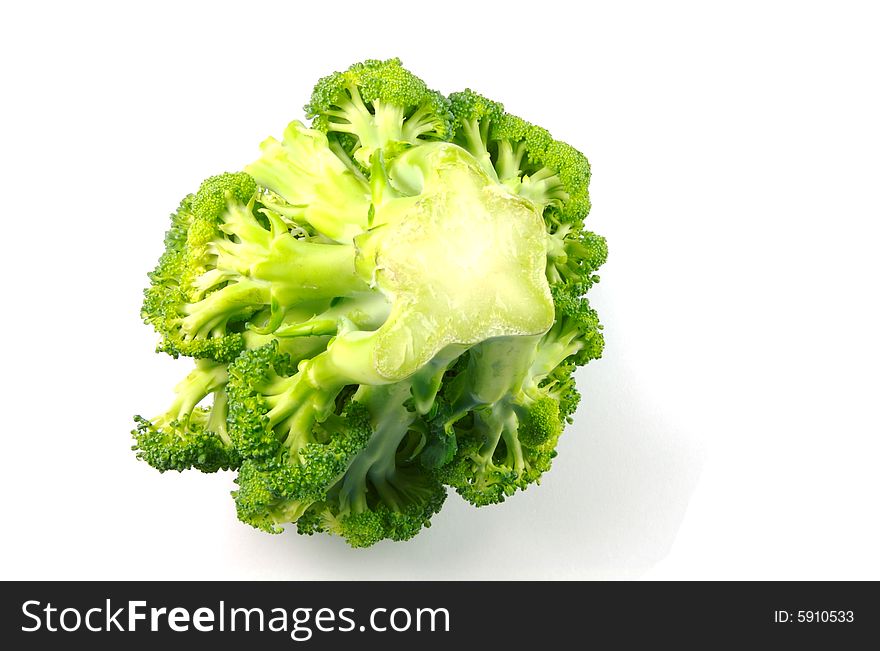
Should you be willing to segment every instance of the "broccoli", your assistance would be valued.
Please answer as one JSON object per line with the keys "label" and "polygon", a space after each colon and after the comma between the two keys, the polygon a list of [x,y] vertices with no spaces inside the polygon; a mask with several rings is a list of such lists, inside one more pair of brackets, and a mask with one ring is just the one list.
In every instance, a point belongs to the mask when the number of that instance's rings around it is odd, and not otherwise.
{"label": "broccoli", "polygon": [[275,534],[291,523],[303,534],[327,533],[341,536],[353,547],[368,547],[382,540],[406,541],[428,526],[452,489],[477,507],[497,503],[539,481],[555,457],[557,442],[581,400],[573,372],[602,354],[604,339],[598,316],[585,297],[608,253],[605,239],[583,228],[589,209],[589,162],[579,151],[469,89],[445,97],[392,59],[368,60],[319,80],[305,109],[311,125],[291,121],[280,140],[264,139],[258,157],[240,171],[212,176],[179,204],[144,299],[141,317],[159,334],[158,352],[194,358],[196,368],[177,388],[177,397],[166,413],[149,420],[137,416],[133,434],[137,456],[159,470],[238,471],[233,498],[240,521]]}
{"label": "broccoli", "polygon": [[451,119],[448,100],[438,92],[428,89],[424,82],[404,68],[398,58],[385,61],[371,60],[355,64],[346,71],[334,73],[319,80],[305,109],[307,117],[313,118],[313,127],[333,137],[334,149],[345,160],[348,155],[364,166],[369,166],[373,153],[396,143],[416,144],[432,140],[447,140],[450,133]]}
{"label": "broccoli", "polygon": [[415,424],[416,414],[406,408],[410,393],[409,383],[405,381],[392,384],[375,386],[361,385],[352,397],[353,404],[364,405],[369,415],[369,435],[367,443],[351,461],[345,473],[327,491],[323,500],[314,504],[297,523],[299,532],[308,534],[324,531],[341,535],[354,547],[368,546],[385,538],[399,541],[411,538],[424,527],[430,526],[430,519],[441,507],[447,495],[444,486],[434,474],[424,472],[417,466],[416,457],[421,437]]}
{"label": "broccoli", "polygon": [[453,141],[471,153],[486,172],[513,192],[527,198],[545,210],[545,218],[551,222],[582,223],[590,208],[588,188],[591,167],[583,154],[564,142],[554,140],[546,130],[505,112],[502,104],[490,100],[468,89],[450,95],[454,134]]}
{"label": "broccoli", "polygon": [[[195,368],[176,388],[176,397],[172,405],[164,414],[149,420],[139,416],[134,417],[138,428],[134,431],[135,444],[132,449],[137,451],[137,456],[161,472],[194,468],[207,472],[237,468],[240,462],[238,454],[232,444],[226,427],[228,398],[225,389],[228,377],[226,365],[199,359]],[[211,409],[197,406],[210,395],[214,395]]]}

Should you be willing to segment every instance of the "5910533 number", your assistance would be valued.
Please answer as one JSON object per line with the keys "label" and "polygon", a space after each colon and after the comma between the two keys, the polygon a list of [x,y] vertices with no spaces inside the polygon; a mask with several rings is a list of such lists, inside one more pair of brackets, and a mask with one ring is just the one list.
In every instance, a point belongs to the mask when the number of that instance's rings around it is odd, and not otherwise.
{"label": "5910533 number", "polygon": [[849,611],[841,610],[799,610],[796,614],[796,621],[802,623],[810,623],[814,622],[823,623],[832,623],[843,622],[848,623],[854,621],[854,612],[850,610]]}

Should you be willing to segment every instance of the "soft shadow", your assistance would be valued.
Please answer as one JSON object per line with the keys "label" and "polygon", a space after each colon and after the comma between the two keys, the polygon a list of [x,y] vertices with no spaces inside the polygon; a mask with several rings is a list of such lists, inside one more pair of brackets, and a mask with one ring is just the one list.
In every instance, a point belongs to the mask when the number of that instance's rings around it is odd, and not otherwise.
{"label": "soft shadow", "polygon": [[703,448],[694,434],[666,424],[664,414],[645,397],[630,369],[609,362],[618,358],[609,350],[605,360],[581,370],[578,379],[585,395],[575,422],[566,429],[554,467],[541,484],[513,497],[500,506],[474,509],[453,493],[431,528],[407,543],[386,542],[365,550],[352,550],[341,540],[327,536],[303,537],[290,530],[280,538],[260,535],[237,541],[254,560],[251,572],[275,579],[555,579],[630,578],[643,574],[667,555],[676,536],[703,463]]}

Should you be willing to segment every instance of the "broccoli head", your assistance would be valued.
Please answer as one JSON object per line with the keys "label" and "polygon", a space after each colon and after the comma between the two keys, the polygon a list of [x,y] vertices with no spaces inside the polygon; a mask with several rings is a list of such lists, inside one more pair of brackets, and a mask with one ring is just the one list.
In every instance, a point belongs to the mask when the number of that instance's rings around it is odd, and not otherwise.
{"label": "broccoli head", "polygon": [[472,90],[443,95],[392,59],[366,61],[319,79],[305,108],[310,125],[291,120],[280,138],[265,139],[255,160],[239,171],[211,177],[179,204],[144,298],[142,317],[160,335],[159,352],[195,358],[197,367],[177,388],[177,397],[166,413],[149,420],[137,416],[134,434],[137,456],[159,470],[238,471],[233,498],[240,521],[274,534],[291,524],[302,534],[327,533],[343,537],[353,548],[408,539],[428,526],[452,489],[475,506],[497,504],[540,480],[555,458],[557,443],[580,403],[575,369],[603,354],[603,329],[586,296],[608,254],[605,239],[583,228],[589,209],[590,164],[579,151]]}

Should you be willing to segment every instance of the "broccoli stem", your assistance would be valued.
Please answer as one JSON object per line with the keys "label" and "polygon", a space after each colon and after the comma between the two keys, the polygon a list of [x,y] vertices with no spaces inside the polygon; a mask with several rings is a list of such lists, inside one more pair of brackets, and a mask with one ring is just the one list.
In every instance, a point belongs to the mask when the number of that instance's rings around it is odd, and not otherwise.
{"label": "broccoli stem", "polygon": [[303,337],[309,336],[332,335],[336,334],[338,329],[337,320],[331,319],[316,318],[300,323],[287,325],[279,329],[274,331],[275,336],[282,338]]}
{"label": "broccoli stem", "polygon": [[522,181],[516,181],[516,193],[528,199],[542,208],[554,202],[566,202],[569,197],[561,181],[554,171],[544,167],[531,175],[523,176]]}
{"label": "broccoli stem", "polygon": [[562,224],[553,233],[548,233],[547,240],[547,263],[546,272],[550,285],[562,282],[569,279],[572,275],[568,270],[566,266],[569,254],[568,249],[572,241],[565,238],[571,230],[571,224]]}
{"label": "broccoli stem", "polygon": [[264,258],[256,254],[250,257],[243,255],[236,259],[238,267],[246,270],[247,275],[209,294],[198,302],[183,306],[186,316],[182,319],[181,328],[186,338],[201,338],[210,336],[212,331],[223,327],[233,318],[248,318],[265,306],[272,306],[273,327],[278,327],[287,308],[306,301],[350,296],[369,291],[369,287],[355,272],[355,251],[353,245],[323,244],[302,241],[287,235],[274,239]]}
{"label": "broccoli stem", "polygon": [[463,345],[449,345],[441,351],[431,360],[411,377],[412,395],[417,413],[424,415],[431,409],[441,385],[444,374],[454,361],[466,351],[467,347]]}
{"label": "broccoli stem", "polygon": [[226,446],[231,446],[232,444],[227,428],[228,402],[228,395],[224,390],[218,389],[213,392],[213,403],[205,429],[217,435]]}
{"label": "broccoli stem", "polygon": [[518,179],[522,173],[521,168],[522,162],[525,152],[525,143],[521,142],[517,143],[515,148],[508,140],[500,140],[498,143],[498,149],[497,158],[495,166],[499,180],[503,183],[513,179]]}
{"label": "broccoli stem", "polygon": [[508,402],[496,404],[493,415],[500,420],[502,425],[501,432],[505,444],[507,455],[506,465],[513,468],[519,477],[526,468],[521,444],[517,435],[518,427],[518,422],[515,413]]}
{"label": "broccoli stem", "polygon": [[208,395],[224,386],[228,377],[226,365],[214,363],[207,360],[197,360],[195,369],[175,387],[176,397],[166,415],[169,421],[177,420],[183,422],[188,419],[199,403]]}
{"label": "broccoli stem", "polygon": [[354,176],[364,184],[368,184],[370,182],[340,143],[336,137],[328,138],[328,145],[331,150]]}
{"label": "broccoli stem", "polygon": [[291,377],[279,379],[267,388],[267,401],[270,407],[266,415],[270,426],[283,434],[283,444],[292,454],[297,452],[313,441],[313,427],[315,423],[326,419],[332,409],[336,397],[345,385],[345,381],[335,381],[322,384],[315,383],[306,369],[311,362],[307,360],[301,363],[299,371]]}
{"label": "broccoli stem", "polygon": [[387,319],[390,308],[390,304],[381,292],[371,292],[335,301],[325,310],[304,321],[287,323],[273,332],[275,336],[281,338],[334,335],[342,328],[352,325],[361,330],[375,330]]}
{"label": "broccoli stem", "polygon": [[474,460],[478,462],[483,468],[488,467],[491,462],[502,436],[502,432],[504,428],[504,424],[502,419],[497,417],[496,410],[499,406],[494,404],[491,410],[488,414],[481,410],[476,411],[474,420],[475,430],[482,439],[483,443],[478,453],[474,456]]}
{"label": "broccoli stem", "polygon": [[404,111],[403,107],[393,104],[383,102],[377,99],[373,103],[374,114],[373,119],[375,130],[373,136],[375,140],[367,145],[375,148],[384,147],[387,143],[404,140],[403,130],[404,118]]}
{"label": "broccoli stem", "polygon": [[489,122],[486,120],[480,121],[473,119],[463,121],[462,129],[465,139],[465,148],[477,161],[482,169],[494,180],[498,180],[498,174],[492,163],[490,154],[487,148]]}
{"label": "broccoli stem", "polygon": [[376,99],[372,103],[372,111],[366,106],[356,85],[347,87],[349,100],[340,104],[336,109],[327,110],[325,114],[334,119],[328,122],[328,130],[351,134],[359,139],[359,147],[353,156],[363,165],[367,167],[373,152],[391,142],[406,140],[403,129],[405,116],[403,107]]}
{"label": "broccoli stem", "polygon": [[542,336],[529,336],[499,337],[485,341],[470,349],[467,368],[462,381],[464,385],[453,406],[453,415],[458,417],[473,408],[482,405],[495,404],[506,395],[518,392],[536,356],[537,345]]}
{"label": "broccoli stem", "polygon": [[376,98],[371,103],[371,109],[366,106],[357,87],[350,84],[346,89],[349,100],[340,103],[337,107],[324,111],[324,115],[329,119],[327,123],[328,130],[355,135],[358,139],[358,147],[354,154],[355,159],[363,166],[368,166],[373,153],[393,142],[406,142],[415,143],[420,136],[438,131],[438,119],[430,105],[420,105],[407,119],[404,106]]}
{"label": "broccoli stem", "polygon": [[267,258],[253,260],[250,269],[250,278],[272,285],[272,294],[283,306],[310,300],[350,296],[359,292],[369,291],[369,287],[355,272],[355,249],[353,245],[333,244],[323,244],[302,241],[292,237],[283,237],[275,240]]}
{"label": "broccoli stem", "polygon": [[486,470],[494,464],[494,460],[500,441],[504,441],[506,452],[506,459],[500,461],[505,465],[514,469],[518,475],[522,473],[526,467],[522,447],[517,434],[519,422],[513,406],[509,400],[505,399],[494,404],[489,408],[475,411],[475,431],[483,442],[478,452],[472,458],[480,467]]}
{"label": "broccoli stem", "polygon": [[353,461],[346,474],[340,489],[339,498],[341,510],[357,513],[367,510],[367,481],[376,490],[379,498],[395,511],[401,510],[400,489],[395,487],[397,470],[397,450],[416,417],[415,413],[409,411],[403,406],[410,394],[409,381],[377,387],[360,386],[353,399],[365,403],[370,411],[374,433],[366,447]]}
{"label": "broccoli stem", "polygon": [[368,126],[372,116],[362,99],[358,88],[354,85],[348,85],[346,89],[349,100],[338,105],[336,109],[329,109],[324,112],[328,117],[337,118],[327,124],[330,130],[359,135],[359,133],[368,131]]}
{"label": "broccoli stem", "polygon": [[531,383],[539,382],[563,362],[567,358],[583,349],[585,343],[580,339],[581,335],[575,324],[570,323],[570,319],[561,316],[542,340],[529,370]]}
{"label": "broccoli stem", "polygon": [[[282,143],[270,138],[261,144],[262,157],[245,168],[258,183],[273,192],[287,203],[283,206],[274,206],[270,196],[260,201],[295,220],[302,220],[327,237],[338,242],[350,242],[353,236],[363,231],[366,226],[369,206],[368,188],[362,174],[333,151],[325,135],[294,121],[285,130]],[[350,117],[356,121],[364,119],[356,109]]]}
{"label": "broccoli stem", "polygon": [[243,280],[228,285],[208,295],[198,302],[183,305],[185,316],[181,319],[180,327],[185,339],[206,338],[212,336],[213,332],[224,327],[234,317],[249,317],[255,309],[270,302],[270,289],[268,285],[249,280]]}
{"label": "broccoli stem", "polygon": [[407,119],[403,126],[403,136],[406,141],[414,142],[418,138],[437,129],[436,118],[432,113],[431,109],[426,105],[422,105]]}

